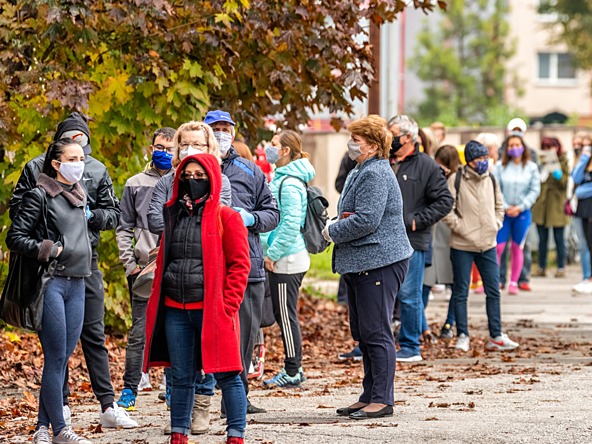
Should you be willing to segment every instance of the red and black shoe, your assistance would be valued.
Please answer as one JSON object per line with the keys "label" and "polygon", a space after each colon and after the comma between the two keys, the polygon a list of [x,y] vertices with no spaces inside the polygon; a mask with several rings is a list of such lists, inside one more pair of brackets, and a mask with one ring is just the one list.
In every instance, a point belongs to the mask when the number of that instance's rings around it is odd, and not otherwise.
{"label": "red and black shoe", "polygon": [[236,437],[228,437],[227,440],[226,444],[244,444],[244,438]]}
{"label": "red and black shoe", "polygon": [[172,433],[169,439],[169,444],[188,444],[188,436],[181,433],[175,432],[173,433]]}

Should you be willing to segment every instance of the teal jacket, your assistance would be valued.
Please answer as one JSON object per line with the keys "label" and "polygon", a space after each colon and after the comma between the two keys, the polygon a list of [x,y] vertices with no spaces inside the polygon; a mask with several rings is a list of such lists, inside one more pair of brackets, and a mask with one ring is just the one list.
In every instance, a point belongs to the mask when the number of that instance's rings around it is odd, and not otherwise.
{"label": "teal jacket", "polygon": [[[307,196],[306,189],[303,183],[296,179],[287,176],[294,176],[308,183],[314,178],[316,173],[314,168],[308,159],[298,159],[283,167],[277,168],[273,179],[270,184],[270,188],[275,198],[280,211],[280,223],[273,231],[260,234],[265,254],[274,262],[284,257],[299,253],[306,249],[305,241],[300,231],[305,222],[307,203]],[[279,196],[279,191],[282,181],[281,196]]]}

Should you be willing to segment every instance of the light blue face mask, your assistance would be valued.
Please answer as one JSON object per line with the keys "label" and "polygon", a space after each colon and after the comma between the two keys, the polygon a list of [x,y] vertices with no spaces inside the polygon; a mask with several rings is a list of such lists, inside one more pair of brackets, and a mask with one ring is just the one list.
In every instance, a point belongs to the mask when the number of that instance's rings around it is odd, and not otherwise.
{"label": "light blue face mask", "polygon": [[278,148],[272,145],[267,145],[265,148],[265,152],[266,158],[269,163],[274,164],[280,159],[279,150]]}
{"label": "light blue face mask", "polygon": [[228,152],[231,147],[232,143],[232,135],[228,133],[220,131],[215,131],[214,135],[218,143],[219,147],[220,154],[223,156]]}

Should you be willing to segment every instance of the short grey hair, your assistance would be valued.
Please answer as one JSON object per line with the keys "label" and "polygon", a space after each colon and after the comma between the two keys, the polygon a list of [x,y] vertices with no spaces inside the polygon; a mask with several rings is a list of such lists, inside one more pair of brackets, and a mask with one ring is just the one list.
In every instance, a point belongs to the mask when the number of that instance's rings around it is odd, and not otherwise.
{"label": "short grey hair", "polygon": [[499,137],[496,135],[492,133],[479,133],[476,137],[476,139],[474,139],[488,148],[494,147],[499,148],[501,143]]}
{"label": "short grey hair", "polygon": [[388,125],[389,129],[392,125],[397,124],[399,128],[402,135],[408,134],[411,135],[412,142],[417,142],[419,128],[417,122],[412,119],[406,115],[397,115],[389,120]]}

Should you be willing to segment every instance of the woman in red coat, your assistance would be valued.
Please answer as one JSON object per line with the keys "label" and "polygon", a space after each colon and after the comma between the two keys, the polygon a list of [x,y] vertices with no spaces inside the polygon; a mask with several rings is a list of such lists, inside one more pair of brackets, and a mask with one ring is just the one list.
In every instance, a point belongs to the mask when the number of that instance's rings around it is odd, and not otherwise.
{"label": "woman in red coat", "polygon": [[173,386],[171,397],[171,444],[187,444],[194,396],[194,382],[198,370],[215,374],[226,407],[228,443],[237,444],[243,442],[246,425],[246,396],[239,374],[242,369],[239,345],[239,324],[238,311],[246,288],[250,265],[247,231],[239,213],[220,204],[221,176],[219,160],[209,154],[187,156],[176,170],[172,197],[164,207],[165,226],[161,241],[152,293],[147,309],[145,369],[155,366],[172,366]]}

